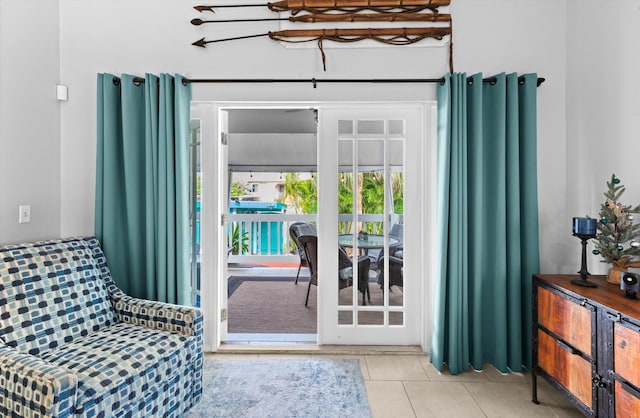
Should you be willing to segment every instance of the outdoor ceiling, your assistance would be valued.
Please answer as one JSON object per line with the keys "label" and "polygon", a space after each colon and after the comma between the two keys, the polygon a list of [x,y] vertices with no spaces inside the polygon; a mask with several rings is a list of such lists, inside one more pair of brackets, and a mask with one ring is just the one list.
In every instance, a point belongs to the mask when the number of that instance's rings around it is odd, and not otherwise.
{"label": "outdoor ceiling", "polygon": [[232,109],[228,111],[228,121],[229,133],[316,133],[316,110],[307,108],[296,108],[294,109]]}
{"label": "outdoor ceiling", "polygon": [[228,161],[230,170],[238,172],[289,172],[316,171],[317,161],[316,126],[316,110],[307,108],[296,109],[237,109],[229,110],[229,134]]}
{"label": "outdoor ceiling", "polygon": [[229,133],[229,167],[231,171],[240,172],[297,172],[316,171],[317,159],[316,134],[233,134]]}
{"label": "outdoor ceiling", "polygon": [[[239,172],[315,172],[317,168],[317,137],[316,132],[317,120],[316,109],[234,109],[229,111],[229,121],[228,162],[230,171]],[[374,136],[371,140],[358,141],[358,159],[360,171],[381,171],[384,159],[384,143]],[[388,150],[390,167],[402,167],[403,153],[403,140],[390,140]],[[339,141],[339,166],[342,171],[351,171],[352,154],[350,141]]]}

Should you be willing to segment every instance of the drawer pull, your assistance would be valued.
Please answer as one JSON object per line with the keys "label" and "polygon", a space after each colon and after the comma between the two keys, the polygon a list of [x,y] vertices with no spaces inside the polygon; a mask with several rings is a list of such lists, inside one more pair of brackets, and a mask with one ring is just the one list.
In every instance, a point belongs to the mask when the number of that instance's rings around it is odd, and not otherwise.
{"label": "drawer pull", "polygon": [[608,319],[614,322],[621,322],[621,314],[619,313],[615,313],[607,312],[607,315]]}
{"label": "drawer pull", "polygon": [[573,355],[580,355],[581,353],[580,351],[572,347],[560,340],[557,340],[557,344],[562,348],[567,351]]}
{"label": "drawer pull", "polygon": [[620,382],[621,385],[624,390],[628,393],[637,398],[640,398],[640,393],[634,388],[625,382]]}

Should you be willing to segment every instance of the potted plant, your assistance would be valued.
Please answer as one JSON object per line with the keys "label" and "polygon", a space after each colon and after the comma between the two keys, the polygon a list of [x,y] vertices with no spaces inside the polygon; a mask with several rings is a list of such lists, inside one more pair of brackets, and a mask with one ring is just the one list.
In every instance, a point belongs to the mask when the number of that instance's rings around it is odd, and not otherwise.
{"label": "potted plant", "polygon": [[607,200],[600,206],[599,221],[597,225],[596,244],[593,253],[602,256],[603,262],[607,262],[612,264],[607,277],[609,283],[619,284],[621,279],[621,273],[633,267],[640,267],[640,262],[635,261],[634,257],[640,255],[640,242],[636,241],[640,228],[640,224],[634,224],[632,213],[640,213],[640,206],[633,208],[627,205],[623,205],[619,200],[625,189],[619,178],[612,174],[611,180],[607,182],[607,190],[604,194]]}

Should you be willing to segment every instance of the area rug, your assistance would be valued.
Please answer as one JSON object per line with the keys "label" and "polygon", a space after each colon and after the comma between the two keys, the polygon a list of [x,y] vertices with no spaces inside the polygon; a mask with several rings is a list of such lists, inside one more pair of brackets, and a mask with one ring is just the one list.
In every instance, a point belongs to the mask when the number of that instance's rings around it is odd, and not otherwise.
{"label": "area rug", "polygon": [[251,360],[229,359],[205,359],[203,373],[203,393],[200,402],[186,414],[184,418],[261,417],[283,418],[288,417],[371,417],[364,381],[361,372],[359,361],[355,359],[275,359]]}

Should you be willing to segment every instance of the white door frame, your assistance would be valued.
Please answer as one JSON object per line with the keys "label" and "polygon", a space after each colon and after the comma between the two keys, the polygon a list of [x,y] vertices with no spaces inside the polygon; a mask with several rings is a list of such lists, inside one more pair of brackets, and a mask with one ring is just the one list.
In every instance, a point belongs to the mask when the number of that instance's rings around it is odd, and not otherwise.
{"label": "white door frame", "polygon": [[[219,238],[220,220],[226,206],[217,199],[220,195],[219,182],[221,168],[219,113],[223,109],[248,109],[339,108],[347,106],[369,106],[371,102],[237,102],[230,101],[217,102],[204,102],[192,101],[192,118],[201,119],[202,182],[201,231],[202,242],[201,275],[201,307],[204,317],[204,351],[209,352],[216,352],[223,338],[222,315],[222,298],[220,282],[211,283],[203,278],[209,277],[221,278],[226,259],[226,249]],[[422,157],[424,162],[420,182],[424,187],[422,220],[420,233],[423,238],[423,278],[420,293],[420,344],[424,352],[429,352],[431,336],[431,323],[433,300],[433,236],[430,231],[435,231],[435,203],[436,143],[437,125],[435,101],[395,101],[393,102],[375,102],[379,106],[422,105],[425,112],[423,120]],[[204,216],[205,212],[211,216]]]}

